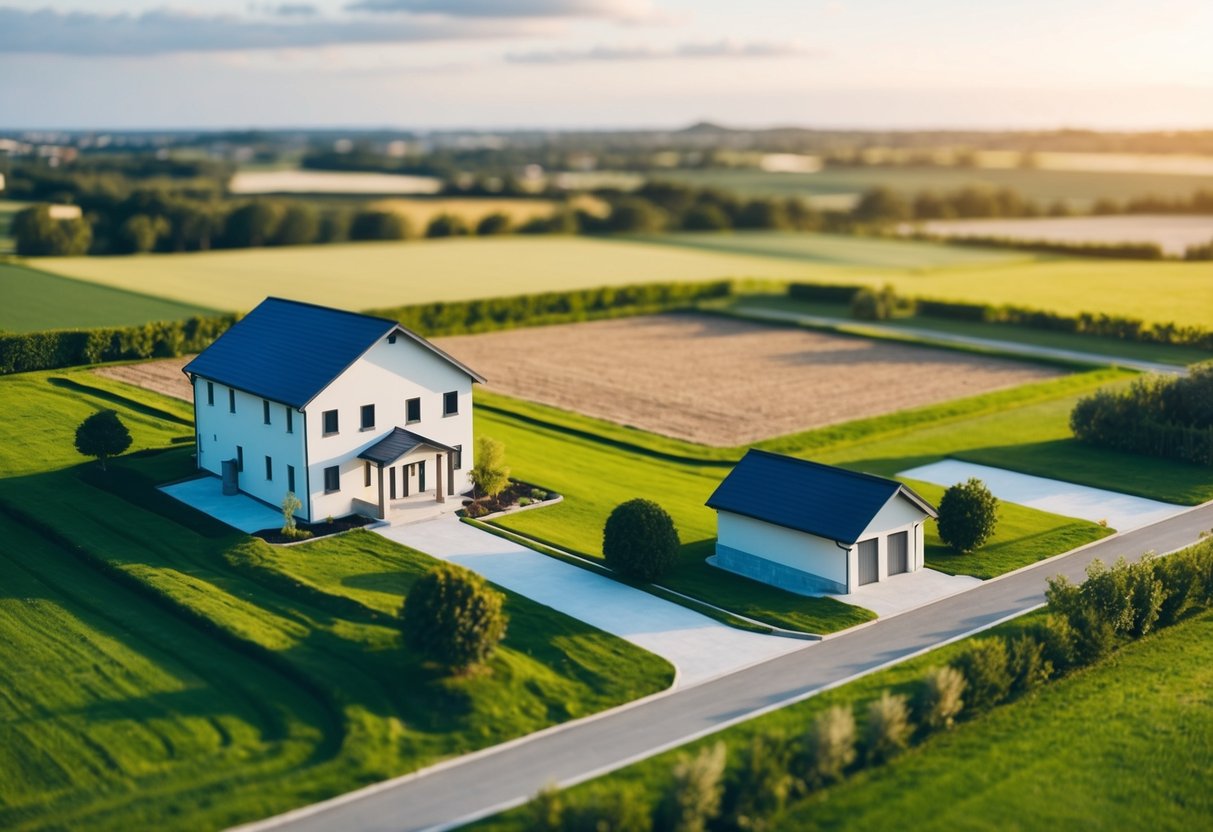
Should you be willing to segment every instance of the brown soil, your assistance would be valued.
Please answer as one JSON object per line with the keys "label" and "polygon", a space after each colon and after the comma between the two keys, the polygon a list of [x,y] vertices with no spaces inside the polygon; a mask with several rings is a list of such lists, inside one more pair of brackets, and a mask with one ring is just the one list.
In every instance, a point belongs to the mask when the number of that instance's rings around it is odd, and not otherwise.
{"label": "brown soil", "polygon": [[659,315],[435,339],[439,346],[487,377],[489,390],[708,445],[733,446],[803,430],[1010,387],[1059,375],[1061,371],[1041,366],[956,352],[840,336],[703,315]]}
{"label": "brown soil", "polygon": [[183,366],[194,356],[189,356],[127,365],[97,368],[93,371],[98,375],[134,385],[186,401],[192,401],[192,389],[188,379],[182,371]]}

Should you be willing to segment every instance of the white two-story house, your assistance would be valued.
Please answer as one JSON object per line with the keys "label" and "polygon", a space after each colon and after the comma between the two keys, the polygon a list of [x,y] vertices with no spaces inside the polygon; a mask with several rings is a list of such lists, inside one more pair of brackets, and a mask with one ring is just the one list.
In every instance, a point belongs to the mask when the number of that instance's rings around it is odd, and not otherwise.
{"label": "white two-story house", "polygon": [[277,508],[290,491],[302,501],[298,517],[311,522],[358,513],[389,519],[394,501],[427,499],[442,502],[471,488],[468,473],[472,465],[472,383],[485,381],[480,375],[395,321],[277,298],[267,298],[183,368],[193,385],[198,468],[223,477],[225,490],[242,492]]}

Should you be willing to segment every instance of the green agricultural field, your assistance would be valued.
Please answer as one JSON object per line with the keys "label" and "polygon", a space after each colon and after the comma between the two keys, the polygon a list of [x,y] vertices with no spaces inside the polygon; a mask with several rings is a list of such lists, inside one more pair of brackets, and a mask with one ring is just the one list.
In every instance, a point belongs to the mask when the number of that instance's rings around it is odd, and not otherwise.
{"label": "green agricultural field", "polygon": [[872,187],[885,186],[906,194],[927,190],[952,190],[970,185],[1011,188],[1030,198],[1046,204],[1063,200],[1080,209],[1087,208],[1099,198],[1123,199],[1151,194],[1170,197],[1190,197],[1195,190],[1213,188],[1213,176],[1155,173],[1028,169],[1017,168],[997,169],[871,167],[867,168],[833,168],[814,173],[787,173],[737,169],[663,171],[657,178],[703,187],[708,186],[733,191],[744,196],[798,196],[810,198],[856,196]]}
{"label": "green agricultural field", "polygon": [[[935,830],[1076,829],[1160,830],[1208,828],[1213,822],[1213,791],[1208,790],[1207,775],[1213,762],[1213,614],[1208,611],[1123,648],[1108,660],[1049,684],[1038,691],[932,737],[887,764],[861,771],[843,782],[795,801],[767,828],[805,830],[861,830],[907,828]],[[570,797],[597,789],[631,788],[650,806],[669,782],[669,773],[678,758],[724,740],[734,761],[755,735],[770,734],[798,737],[817,715],[833,705],[856,706],[878,697],[884,689],[909,695],[927,668],[949,662],[968,645],[963,641],[937,650],[571,789]],[[474,825],[477,832],[521,832],[531,827],[529,811],[525,806]],[[1037,616],[1025,616],[994,631],[1011,637]]]}
{"label": "green agricultural field", "polygon": [[[880,286],[891,284],[902,294],[923,298],[999,305],[1006,304],[1070,314],[1090,312],[1139,318],[1146,321],[1207,327],[1213,318],[1213,262],[1164,262],[1044,257],[960,247],[941,247],[958,255],[952,262],[933,261],[924,254],[922,261],[914,263],[917,246],[940,247],[935,244],[836,237],[788,232],[736,232],[729,234],[685,234],[653,235],[651,241],[699,250],[723,249],[740,256],[745,253],[798,263],[827,262],[810,282]],[[865,260],[885,258],[890,266],[864,265]],[[996,258],[984,261],[962,259],[984,255]]]}
{"label": "green agricultural field", "polygon": [[818,272],[814,265],[768,258],[715,254],[654,245],[583,237],[462,238],[403,242],[357,243],[322,246],[112,257],[38,258],[37,267],[82,280],[226,310],[247,310],[269,295],[341,306],[355,310],[448,300],[464,300],[557,290],[660,281],[690,281],[728,278],[807,279]]}
{"label": "green agricultural field", "polygon": [[[663,659],[509,592],[510,629],[504,644],[483,671],[451,679],[403,650],[394,618],[412,582],[436,561],[365,531],[279,551],[186,509],[150,487],[192,472],[190,406],[82,371],[25,374],[0,378],[0,399],[8,416],[0,427],[0,621],[5,630],[0,649],[0,829],[220,828],[307,803],[655,692],[670,684],[672,669]],[[115,407],[134,435],[133,454],[112,462],[104,477],[71,448],[74,426],[98,407]]]}
{"label": "green agricultural field", "polygon": [[179,320],[197,315],[214,314],[211,309],[72,279],[8,263],[0,263],[0,296],[5,300],[0,306],[0,331],[21,332],[55,329],[71,329],[129,325],[165,320]]}

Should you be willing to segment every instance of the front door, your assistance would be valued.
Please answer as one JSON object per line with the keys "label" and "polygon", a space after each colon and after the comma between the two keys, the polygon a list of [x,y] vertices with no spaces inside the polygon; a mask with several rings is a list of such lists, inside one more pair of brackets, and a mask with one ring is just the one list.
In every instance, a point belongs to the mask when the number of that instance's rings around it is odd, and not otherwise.
{"label": "front door", "polygon": [[426,491],[426,471],[425,462],[422,461],[417,463],[418,469],[418,473],[419,493]]}
{"label": "front door", "polygon": [[878,557],[879,553],[878,540],[874,539],[858,542],[858,585],[863,585],[878,581]]}

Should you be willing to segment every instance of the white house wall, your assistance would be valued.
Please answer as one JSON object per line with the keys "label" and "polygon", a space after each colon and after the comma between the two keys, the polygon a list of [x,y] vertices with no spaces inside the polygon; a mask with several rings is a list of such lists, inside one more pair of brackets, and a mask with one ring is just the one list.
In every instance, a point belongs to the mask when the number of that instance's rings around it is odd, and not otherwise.
{"label": "white house wall", "polygon": [[[840,548],[834,541],[725,511],[718,511],[717,563],[723,567],[792,591],[811,592],[842,590],[847,584],[847,550]],[[742,553],[777,565],[774,570],[734,554]],[[823,583],[785,572],[782,567],[822,579]]]}
{"label": "white house wall", "polygon": [[[878,542],[878,581],[884,581],[889,577],[888,566],[888,536],[901,531],[909,531],[908,542],[910,550],[907,557],[909,571],[913,572],[924,567],[924,533],[923,528],[927,515],[904,495],[897,493],[883,506],[860,536],[859,542],[875,538]],[[853,546],[849,556],[851,561],[853,581],[858,579],[858,548]]]}
{"label": "white house wall", "polygon": [[[365,487],[364,462],[356,456],[399,426],[447,446],[462,446],[462,465],[455,473],[455,495],[470,489],[468,473],[473,464],[472,379],[463,371],[401,333],[394,344],[382,339],[306,406],[310,493],[315,518],[350,514],[355,497],[375,504],[378,499],[378,475],[372,466],[371,487]],[[329,495],[324,492],[324,468],[335,465],[340,466],[340,490]],[[339,430],[336,435],[323,436],[323,412],[338,410]],[[361,406],[374,403],[376,422],[373,430],[360,429]],[[406,400],[421,397],[421,420],[413,424],[406,421]],[[458,392],[458,414],[443,417],[443,394],[450,391]],[[437,481],[433,454],[427,464],[427,486],[433,490]],[[446,465],[444,460],[442,476],[446,487]]]}
{"label": "white house wall", "polygon": [[[288,489],[288,465],[295,467],[295,491],[303,500],[307,486],[305,479],[303,415],[295,410],[293,414],[293,433],[287,433],[286,405],[270,401],[270,424],[264,424],[263,399],[238,390],[234,391],[236,407],[233,414],[229,408],[229,387],[213,381],[214,405],[208,405],[208,380],[196,376],[194,383],[196,411],[197,464],[200,469],[222,476],[222,460],[237,458],[237,445],[243,448],[244,467],[237,480],[241,490],[274,506],[280,506]],[[265,456],[272,459],[272,480],[266,480]],[[299,514],[308,520],[306,500]]]}

